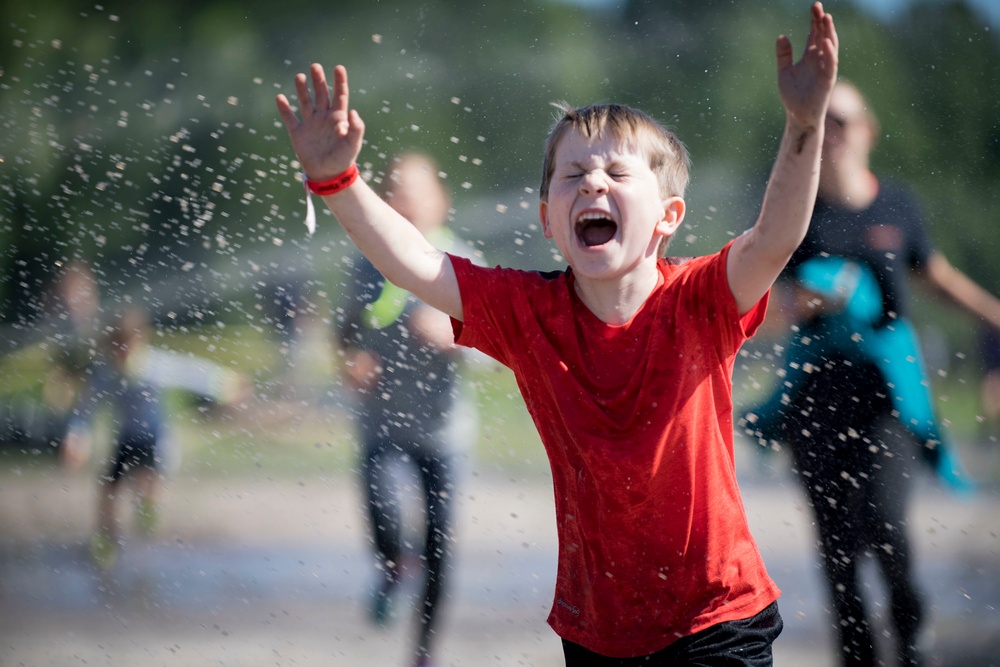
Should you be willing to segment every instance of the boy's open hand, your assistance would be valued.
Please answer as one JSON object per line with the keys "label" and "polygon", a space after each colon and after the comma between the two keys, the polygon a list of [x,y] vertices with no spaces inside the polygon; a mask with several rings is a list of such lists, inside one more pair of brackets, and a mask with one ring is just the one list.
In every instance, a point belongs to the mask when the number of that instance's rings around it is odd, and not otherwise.
{"label": "boy's open hand", "polygon": [[323,67],[314,63],[310,68],[314,94],[314,98],[310,93],[306,75],[301,73],[295,76],[295,84],[301,117],[300,121],[285,94],[277,94],[276,101],[278,111],[288,130],[292,144],[304,171],[310,180],[319,181],[331,178],[345,171],[354,163],[361,148],[364,131],[364,124],[357,112],[349,107],[349,96],[346,67],[339,65],[334,68],[333,94],[331,98]]}
{"label": "boy's open hand", "polygon": [[776,46],[779,92],[786,111],[792,119],[804,127],[817,127],[823,123],[829,98],[837,77],[839,43],[832,16],[824,11],[821,3],[815,2],[811,9],[811,26],[804,54],[798,62],[794,62],[791,42],[787,36],[779,36]]}

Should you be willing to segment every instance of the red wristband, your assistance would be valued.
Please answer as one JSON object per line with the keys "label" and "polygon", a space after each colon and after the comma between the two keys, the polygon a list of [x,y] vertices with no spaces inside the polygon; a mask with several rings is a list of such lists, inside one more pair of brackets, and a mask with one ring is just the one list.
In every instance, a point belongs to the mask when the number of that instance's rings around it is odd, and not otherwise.
{"label": "red wristband", "polygon": [[327,196],[339,193],[349,187],[355,182],[359,175],[359,171],[357,163],[353,163],[347,170],[329,179],[322,181],[314,181],[306,179],[307,188],[313,193],[322,196]]}

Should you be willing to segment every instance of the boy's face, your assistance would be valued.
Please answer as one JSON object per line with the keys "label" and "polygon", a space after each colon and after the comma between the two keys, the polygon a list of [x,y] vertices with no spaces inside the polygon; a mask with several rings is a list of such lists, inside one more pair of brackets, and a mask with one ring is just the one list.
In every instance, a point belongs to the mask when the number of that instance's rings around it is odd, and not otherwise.
{"label": "boy's face", "polygon": [[589,138],[572,128],[564,135],[556,149],[548,200],[540,203],[540,217],[545,236],[553,239],[562,255],[578,276],[598,280],[622,278],[646,261],[655,264],[659,239],[674,233],[683,219],[684,203],[680,197],[662,198],[656,176],[650,168],[647,156],[631,144],[611,135]]}

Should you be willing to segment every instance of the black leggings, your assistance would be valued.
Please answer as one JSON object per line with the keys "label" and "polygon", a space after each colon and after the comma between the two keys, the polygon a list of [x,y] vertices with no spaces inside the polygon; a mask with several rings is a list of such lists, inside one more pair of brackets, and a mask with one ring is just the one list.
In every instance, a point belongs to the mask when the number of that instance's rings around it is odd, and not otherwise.
{"label": "black leggings", "polygon": [[776,601],[751,618],[720,623],[694,634],[679,639],[661,651],[650,655],[632,658],[610,658],[590,651],[577,644],[563,640],[566,667],[769,667],[773,666],[772,646],[783,626]]}
{"label": "black leggings", "polygon": [[119,438],[115,455],[106,473],[106,479],[115,485],[130,471],[136,468],[144,467],[154,471],[158,470],[160,466],[157,449],[157,438],[151,434],[144,434],[136,436],[123,436]]}
{"label": "black leggings", "polygon": [[876,649],[859,582],[859,564],[867,552],[877,557],[888,590],[898,665],[919,665],[916,644],[923,615],[921,598],[913,579],[912,553],[908,539],[907,507],[919,445],[892,414],[881,377],[873,367],[832,360],[794,397],[786,413],[786,438],[791,448],[795,472],[811,504],[817,526],[820,554],[834,616],[834,628],[838,638],[842,666],[869,667],[876,664]]}
{"label": "black leggings", "polygon": [[912,439],[894,419],[888,417],[868,430],[846,438],[814,436],[814,441],[807,447],[801,444],[792,448],[795,469],[812,506],[818,532],[820,552],[834,614],[843,665],[868,666],[877,664],[874,640],[866,612],[859,580],[859,564],[866,553],[871,552],[879,561],[890,598],[891,618],[897,641],[899,665],[917,664],[915,643],[923,614],[921,600],[913,579],[913,566],[907,532],[906,507],[911,484],[912,464],[917,452]]}
{"label": "black leggings", "polygon": [[455,464],[453,456],[440,454],[431,447],[422,447],[415,443],[403,443],[378,440],[367,443],[362,465],[363,478],[376,554],[387,577],[398,579],[401,575],[401,559],[403,555],[402,517],[395,464],[402,461],[414,467],[420,477],[426,521],[422,559],[425,571],[417,651],[418,655],[428,656],[437,617],[437,611],[450,561],[452,538],[452,501],[455,495]]}

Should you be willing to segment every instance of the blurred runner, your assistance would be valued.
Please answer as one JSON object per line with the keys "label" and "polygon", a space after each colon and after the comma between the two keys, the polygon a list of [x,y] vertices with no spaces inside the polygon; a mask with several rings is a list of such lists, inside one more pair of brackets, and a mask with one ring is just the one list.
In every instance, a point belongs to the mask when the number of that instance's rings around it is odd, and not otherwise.
{"label": "blurred runner", "polygon": [[790,445],[795,468],[814,509],[843,665],[875,665],[876,649],[858,578],[858,563],[867,551],[879,559],[891,600],[891,616],[899,665],[921,665],[921,629],[926,613],[913,577],[912,555],[907,534],[906,509],[915,458],[927,462],[945,484],[964,494],[973,488],[934,412],[930,386],[913,326],[907,316],[910,272],[926,278],[929,284],[977,317],[1000,327],[1000,302],[956,269],[931,245],[915,196],[903,186],[873,174],[868,159],[878,136],[878,123],[855,86],[841,81],[835,88],[828,109],[818,198],[807,236],[790,261],[783,277],[795,288],[794,335],[787,345],[786,366],[771,397],[747,415],[748,430],[765,446],[777,441]]}
{"label": "blurred runner", "polygon": [[121,544],[122,521],[118,509],[126,479],[134,484],[136,495],[136,523],[142,534],[151,535],[158,528],[163,477],[179,466],[179,452],[169,433],[168,417],[162,391],[166,387],[182,389],[224,404],[232,404],[246,397],[249,385],[240,374],[207,361],[154,348],[149,343],[151,328],[147,313],[134,308],[123,312],[110,328],[107,339],[107,354],[93,364],[87,388],[78,404],[77,416],[70,425],[64,446],[76,452],[89,452],[93,445],[95,416],[108,407],[113,415],[115,448],[110,465],[99,481],[97,530],[91,541],[91,553],[96,564],[107,570],[115,563]]}
{"label": "blurred runner", "polygon": [[[338,323],[340,343],[345,351],[345,372],[358,397],[356,418],[362,447],[361,468],[379,573],[370,610],[374,622],[383,625],[393,620],[400,584],[409,567],[423,568],[423,590],[418,605],[419,627],[415,651],[415,665],[429,665],[450,563],[453,539],[453,512],[460,453],[470,446],[476,434],[475,411],[460,394],[457,373],[462,352],[455,346],[449,317],[385,280],[366,258],[357,256],[352,284]],[[409,153],[394,158],[382,188],[382,196],[440,250],[471,257],[474,253],[445,226],[451,203],[434,162],[425,155]],[[403,491],[414,476],[400,472],[400,465],[417,475],[426,523],[419,562],[409,562],[403,526]]]}

